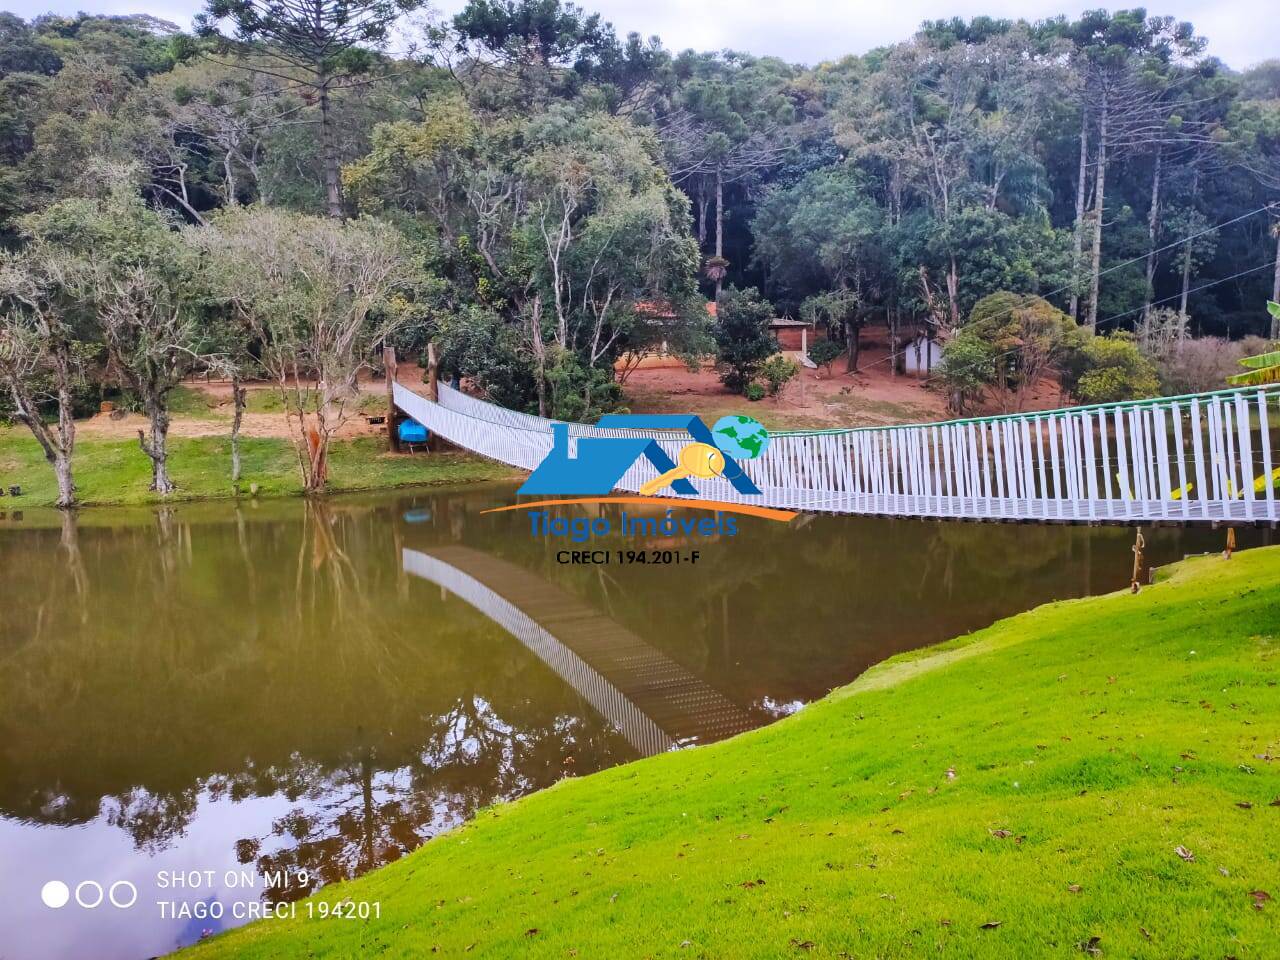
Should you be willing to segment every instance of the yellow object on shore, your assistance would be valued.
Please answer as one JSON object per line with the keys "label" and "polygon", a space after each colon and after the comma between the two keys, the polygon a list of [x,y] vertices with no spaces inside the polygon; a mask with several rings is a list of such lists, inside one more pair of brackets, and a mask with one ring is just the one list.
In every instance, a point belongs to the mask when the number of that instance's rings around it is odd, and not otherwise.
{"label": "yellow object on shore", "polygon": [[[1264,493],[1268,485],[1268,477],[1264,474],[1255,479],[1254,489],[1255,493]],[[1280,468],[1276,468],[1272,473],[1269,479],[1270,485],[1274,488],[1280,488]]]}
{"label": "yellow object on shore", "polygon": [[[1265,474],[1259,475],[1254,482],[1253,489],[1255,494],[1264,494],[1269,484],[1274,489],[1280,490],[1280,468],[1275,468],[1269,477]],[[1173,489],[1169,495],[1169,499],[1177,501],[1189,496],[1194,488],[1194,484],[1188,482],[1185,486]],[[1243,491],[1237,491],[1233,482],[1227,481],[1227,499],[1238,499],[1243,495]],[[1116,479],[1120,482],[1120,477],[1117,473]],[[1130,490],[1130,497],[1134,496]]]}

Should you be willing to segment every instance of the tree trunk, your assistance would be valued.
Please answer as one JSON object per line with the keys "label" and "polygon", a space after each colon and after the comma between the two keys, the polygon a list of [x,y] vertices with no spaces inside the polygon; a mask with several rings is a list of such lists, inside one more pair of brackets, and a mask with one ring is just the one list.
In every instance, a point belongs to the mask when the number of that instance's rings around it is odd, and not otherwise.
{"label": "tree trunk", "polygon": [[427,384],[428,398],[434,402],[439,402],[439,362],[437,350],[434,340],[427,343],[427,358],[428,362],[427,373]]}
{"label": "tree trunk", "polygon": [[59,494],[56,505],[60,508],[72,508],[75,503],[75,487],[73,479],[72,466],[76,428],[73,416],[73,405],[70,386],[72,368],[68,344],[55,340],[50,344],[48,356],[52,362],[57,387],[58,421],[56,428],[44,420],[21,374],[12,366],[0,364],[0,373],[9,389],[16,412],[14,418],[26,425],[41,448],[45,458],[54,471]]}
{"label": "tree trunk", "polygon": [[55,453],[51,461],[56,476],[58,491],[57,507],[67,509],[75,506],[75,487],[73,477],[71,456],[60,451]]}
{"label": "tree trunk", "polygon": [[322,161],[328,216],[340,220],[343,216],[339,164],[333,134],[328,82],[328,78],[322,78],[319,84],[319,100],[321,123]]}
{"label": "tree trunk", "polygon": [[1099,134],[1097,152],[1097,169],[1095,181],[1093,237],[1090,294],[1086,324],[1091,331],[1095,330],[1097,325],[1100,282],[1103,224],[1105,201],[1105,184],[1107,165],[1107,145],[1109,110],[1106,91],[1104,91],[1099,117]]}
{"label": "tree trunk", "polygon": [[242,470],[240,444],[240,432],[247,399],[246,391],[241,382],[238,374],[232,374],[233,419],[230,438],[231,446],[231,480],[233,487],[238,489]]}
{"label": "tree trunk", "polygon": [[150,489],[162,495],[167,495],[173,492],[175,487],[167,472],[167,433],[169,426],[169,416],[162,402],[157,399],[149,399],[146,403],[150,424],[150,437],[146,437],[140,429],[138,433],[139,445],[152,461],[152,472],[153,476]]}
{"label": "tree trunk", "polygon": [[[1189,289],[1191,274],[1193,241],[1188,240],[1183,243],[1183,255],[1179,312],[1181,328],[1185,331],[1189,323],[1188,309]],[[1199,170],[1195,169],[1193,173],[1191,196],[1193,204],[1198,193]]]}
{"label": "tree trunk", "polygon": [[72,471],[72,458],[74,450],[76,427],[74,417],[74,404],[71,392],[71,374],[70,347],[62,341],[60,347],[55,353],[58,394],[58,416],[59,422],[57,455],[54,461],[54,467],[58,482],[59,495],[57,506],[61,508],[71,508],[75,502],[75,488]]}
{"label": "tree trunk", "polygon": [[535,295],[530,310],[530,341],[535,358],[536,370],[536,385],[539,416],[545,418],[547,414],[546,371],[545,345],[542,338],[541,317],[541,295]]}
{"label": "tree trunk", "polygon": [[[386,399],[386,430],[388,451],[394,453],[400,452],[400,446],[397,425],[397,410],[394,398],[394,388],[398,374],[398,367],[394,348],[383,345],[383,370]],[[429,341],[427,353],[431,353],[431,345]],[[429,387],[429,399],[437,399],[431,395]],[[429,361],[427,370],[431,370]]]}
{"label": "tree trunk", "polygon": [[1143,320],[1148,322],[1154,295],[1154,278],[1156,267],[1156,253],[1159,228],[1159,204],[1162,162],[1162,149],[1157,145],[1152,180],[1151,205],[1148,220],[1149,249],[1146,260],[1146,291],[1142,313]]}
{"label": "tree trunk", "polygon": [[328,438],[321,419],[319,427],[314,426],[306,428],[306,437],[308,457],[308,467],[304,492],[310,494],[323,493],[327,482],[327,446]]}
{"label": "tree trunk", "polygon": [[[715,215],[715,257],[723,260],[723,183],[721,170],[717,167],[716,176]],[[723,279],[719,274],[721,265],[717,264],[717,277],[715,281],[715,299],[718,304],[721,295]]]}
{"label": "tree trunk", "polygon": [[705,190],[705,186],[701,186],[699,190],[697,200],[698,213],[697,226],[697,235],[699,250],[702,250],[705,246],[707,234],[707,210],[709,202]]}
{"label": "tree trunk", "polygon": [[1078,173],[1072,264],[1072,288],[1068,313],[1074,319],[1078,319],[1079,299],[1079,279],[1078,275],[1083,245],[1085,198],[1087,175],[1088,112],[1082,109],[1082,121],[1080,137],[1080,149]]}
{"label": "tree trunk", "polygon": [[845,320],[846,347],[848,355],[846,372],[857,372],[860,349],[860,323],[852,320]]}
{"label": "tree trunk", "polygon": [[[1273,282],[1273,289],[1272,298],[1273,302],[1280,303],[1280,223],[1276,224],[1275,231],[1277,240],[1276,245],[1276,261]],[[1271,326],[1271,340],[1280,342],[1280,316],[1272,317]]]}
{"label": "tree trunk", "polygon": [[949,266],[946,279],[948,295],[949,315],[949,321],[953,330],[958,328],[960,324],[960,317],[958,301],[958,269],[955,255],[951,254],[949,261]]}
{"label": "tree trunk", "polygon": [[1179,312],[1181,326],[1185,329],[1189,322],[1188,313],[1189,285],[1192,259],[1191,254],[1191,245],[1188,241],[1184,246],[1182,262],[1180,303]]}
{"label": "tree trunk", "polygon": [[890,353],[891,376],[896,377],[898,373],[898,324],[897,311],[894,307],[889,309],[889,317]]}
{"label": "tree trunk", "polygon": [[224,169],[224,188],[226,196],[226,206],[233,207],[238,205],[237,194],[237,185],[235,179],[233,157],[231,152],[227,151],[224,155],[223,163]]}

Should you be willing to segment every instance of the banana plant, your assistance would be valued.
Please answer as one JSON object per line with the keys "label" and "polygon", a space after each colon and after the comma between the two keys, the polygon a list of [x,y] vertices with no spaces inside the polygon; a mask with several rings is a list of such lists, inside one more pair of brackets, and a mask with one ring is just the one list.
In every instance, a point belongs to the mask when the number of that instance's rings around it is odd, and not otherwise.
{"label": "banana plant", "polygon": [[[1235,386],[1259,386],[1280,383],[1280,349],[1241,359],[1240,364],[1246,368],[1246,372],[1228,377],[1228,383]],[[1267,310],[1273,318],[1280,319],[1280,303],[1268,301]]]}

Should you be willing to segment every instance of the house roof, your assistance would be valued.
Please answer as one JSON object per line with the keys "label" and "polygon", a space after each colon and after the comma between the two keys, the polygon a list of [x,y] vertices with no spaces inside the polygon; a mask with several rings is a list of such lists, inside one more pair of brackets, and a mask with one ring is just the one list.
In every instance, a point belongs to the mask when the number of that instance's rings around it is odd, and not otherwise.
{"label": "house roof", "polygon": [[623,438],[609,437],[605,438],[578,438],[575,458],[569,458],[567,449],[557,444],[518,490],[522,494],[592,495],[610,492],[626,472],[643,454],[665,459],[662,450],[651,437]]}
{"label": "house roof", "polygon": [[[637,312],[655,319],[675,319],[675,313],[669,301],[663,300],[648,300],[646,301],[636,301],[635,308]],[[708,315],[712,317],[716,317],[716,305],[714,301],[708,301],[705,305]]]}

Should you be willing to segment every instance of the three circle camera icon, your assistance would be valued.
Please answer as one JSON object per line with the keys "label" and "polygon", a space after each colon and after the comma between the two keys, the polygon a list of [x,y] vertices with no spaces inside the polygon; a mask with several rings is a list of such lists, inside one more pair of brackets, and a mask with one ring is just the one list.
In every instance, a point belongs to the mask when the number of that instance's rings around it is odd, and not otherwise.
{"label": "three circle camera icon", "polygon": [[[103,885],[91,879],[79,882],[74,889],[75,902],[81,907],[87,909],[95,909],[107,901],[113,906],[119,909],[128,909],[137,902],[138,892],[134,884],[125,880],[116,881],[104,890]],[[72,897],[72,891],[68,884],[60,880],[50,880],[41,888],[41,900],[50,909],[59,909],[68,904]]]}

